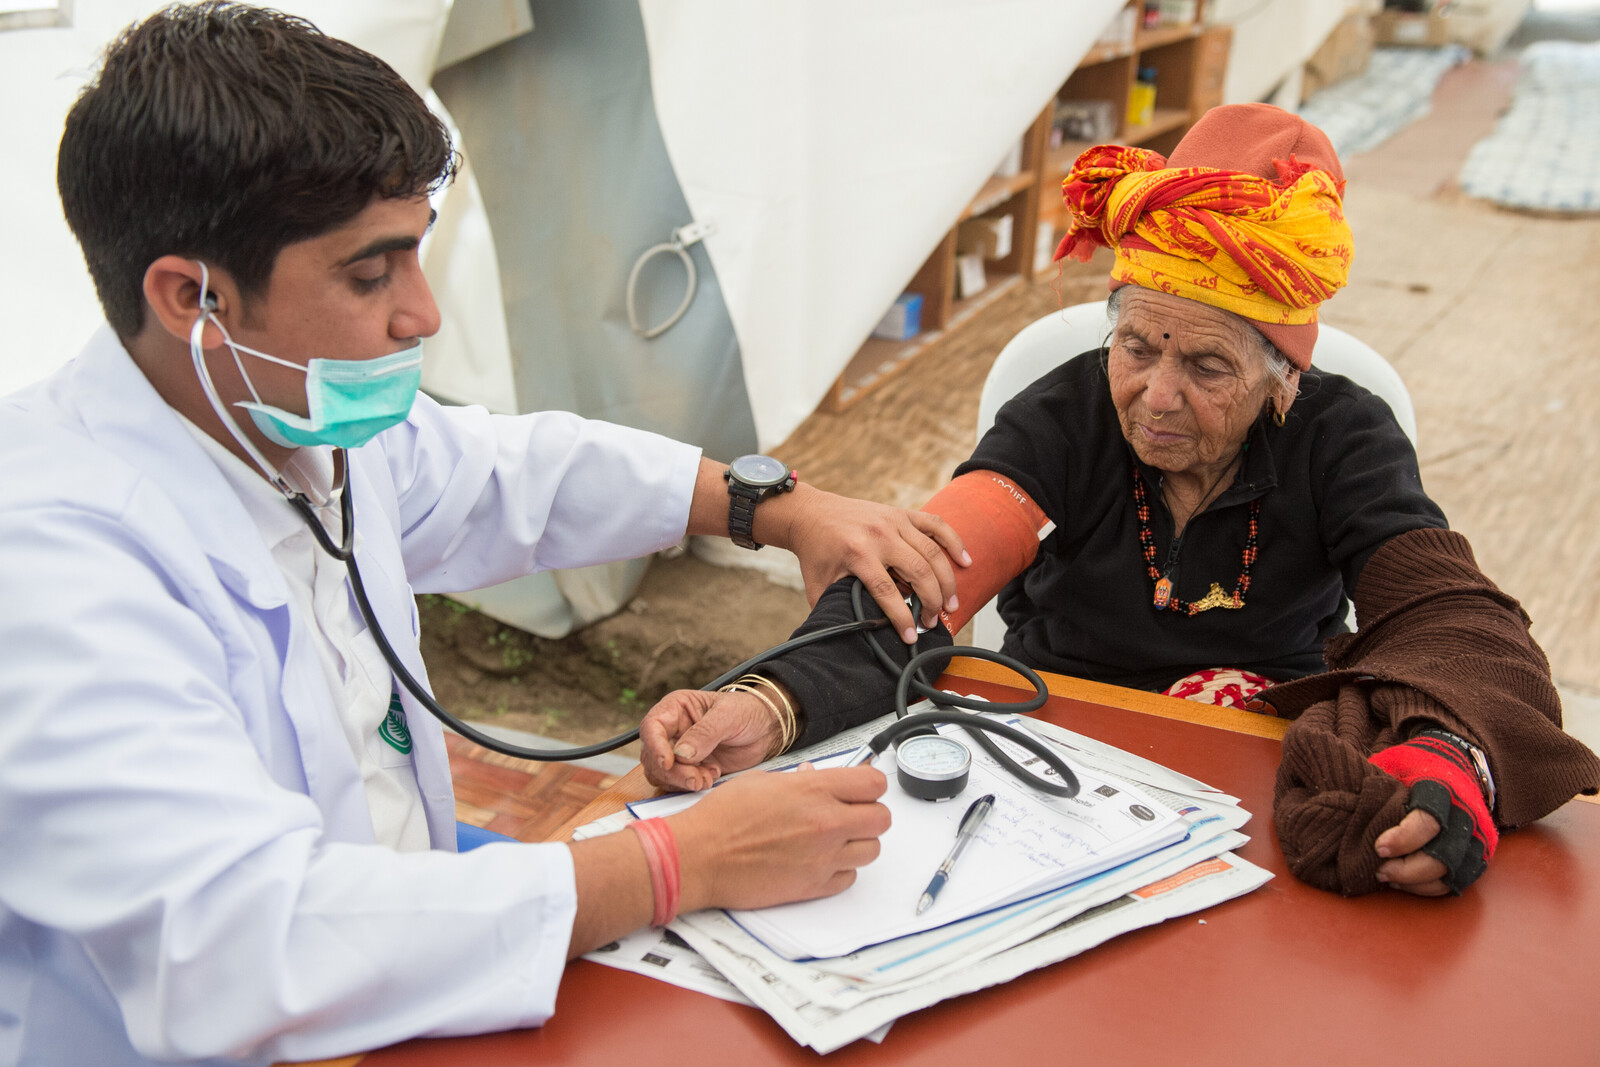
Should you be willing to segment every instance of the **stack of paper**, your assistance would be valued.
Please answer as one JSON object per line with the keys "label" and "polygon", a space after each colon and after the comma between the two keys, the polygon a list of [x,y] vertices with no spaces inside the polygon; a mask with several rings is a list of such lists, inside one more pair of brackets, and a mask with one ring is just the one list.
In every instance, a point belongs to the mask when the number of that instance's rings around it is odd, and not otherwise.
{"label": "stack of paper", "polygon": [[[914,934],[1067,885],[1185,838],[1188,828],[1176,813],[1126,781],[1113,782],[1086,769],[1079,770],[1080,792],[1069,800],[1028,789],[983,750],[973,747],[970,779],[963,794],[948,802],[932,803],[910,796],[892,782],[883,800],[891,811],[892,827],[882,838],[879,859],[859,870],[855,884],[837,896],[757,910],[730,912],[736,922],[775,953],[791,960],[842,956],[872,944]],[[995,795],[995,806],[932,907],[919,916],[914,908],[928,881],[956,838],[958,825],[970,801],[985,794]],[[964,737],[956,727],[942,727],[941,733]]]}
{"label": "stack of paper", "polygon": [[[748,999],[769,1013],[797,1041],[825,1053],[864,1036],[877,1037],[898,1016],[1076,954],[1124,932],[1213,905],[1258,888],[1272,876],[1229,852],[1249,839],[1237,832],[1251,817],[1231,796],[1148,761],[1046,723],[1023,719],[1027,727],[1058,746],[1083,783],[1079,796],[1068,802],[1026,789],[975,748],[972,780],[962,798],[937,805],[910,799],[904,814],[892,781],[888,798],[895,819],[877,862],[861,870],[855,887],[831,899],[750,912],[707,911],[680,917],[670,928]],[[986,791],[1005,798],[1012,817],[989,820],[988,833],[968,849],[934,908],[918,919],[914,903],[951,841],[967,801]],[[644,973],[656,934],[645,932],[588,958]],[[829,749],[849,752],[887,723],[884,719],[831,740]],[[642,818],[693,802],[687,796],[656,798],[633,807]],[[1072,827],[1087,836],[1079,842],[1027,837],[1043,826],[1070,837]],[[579,832],[587,837],[622,827],[631,816],[622,814]],[[1155,817],[1132,816],[1138,827],[1117,826],[1117,811],[1134,804]],[[786,756],[825,762],[821,751]]]}

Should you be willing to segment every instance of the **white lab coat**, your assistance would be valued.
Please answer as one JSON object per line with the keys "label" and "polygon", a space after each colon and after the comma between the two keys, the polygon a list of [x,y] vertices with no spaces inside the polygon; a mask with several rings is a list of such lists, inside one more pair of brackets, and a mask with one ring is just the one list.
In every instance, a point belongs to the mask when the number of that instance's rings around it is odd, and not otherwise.
{"label": "white lab coat", "polygon": [[[375,844],[360,777],[305,625],[290,614],[285,583],[242,504],[106,327],[57,375],[0,403],[0,1064],[124,1065],[159,1059],[263,1062],[333,1056],[406,1038],[538,1025],[552,1013],[576,904],[571,863],[566,846],[494,845],[456,856],[452,789],[440,726],[406,694],[404,700],[434,851],[401,855]],[[419,399],[408,420],[351,455],[361,570],[378,618],[412,672],[423,679],[413,593],[475,589],[539,569],[572,567],[643,554],[680,541],[686,529],[699,451],[657,436],[555,412],[510,419]]]}

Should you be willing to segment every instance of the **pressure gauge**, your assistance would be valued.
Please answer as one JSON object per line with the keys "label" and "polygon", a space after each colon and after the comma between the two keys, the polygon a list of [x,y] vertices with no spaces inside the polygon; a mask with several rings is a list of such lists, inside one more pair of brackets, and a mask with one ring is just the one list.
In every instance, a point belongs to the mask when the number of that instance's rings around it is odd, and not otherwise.
{"label": "pressure gauge", "polygon": [[897,780],[906,793],[920,799],[933,801],[950,799],[960,794],[966,786],[971,766],[971,754],[965,744],[955,739],[936,734],[921,734],[903,739],[896,745]]}

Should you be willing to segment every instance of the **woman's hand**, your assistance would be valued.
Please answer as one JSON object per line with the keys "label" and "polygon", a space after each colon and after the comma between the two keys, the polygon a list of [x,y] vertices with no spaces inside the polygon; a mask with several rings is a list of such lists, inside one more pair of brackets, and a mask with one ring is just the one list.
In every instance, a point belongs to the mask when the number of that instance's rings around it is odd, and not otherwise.
{"label": "woman's hand", "polygon": [[1418,809],[1408,812],[1401,822],[1380,834],[1375,843],[1377,854],[1386,860],[1378,867],[1377,880],[1394,888],[1422,896],[1443,896],[1451,892],[1442,880],[1448,872],[1444,863],[1420,850],[1440,832],[1439,822],[1427,812]]}
{"label": "woman's hand", "polygon": [[765,759],[778,743],[781,732],[769,706],[749,693],[679,690],[669,693],[649,711],[639,727],[642,750],[640,761],[649,782],[661,788],[692,791],[709,788],[720,776],[751,767]]}

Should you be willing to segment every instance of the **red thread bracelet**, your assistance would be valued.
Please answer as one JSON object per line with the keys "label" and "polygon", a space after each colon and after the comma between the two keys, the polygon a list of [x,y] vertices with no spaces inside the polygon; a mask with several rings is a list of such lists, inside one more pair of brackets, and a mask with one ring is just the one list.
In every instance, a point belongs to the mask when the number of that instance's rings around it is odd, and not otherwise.
{"label": "red thread bracelet", "polygon": [[675,837],[669,825],[662,818],[650,818],[629,824],[641,843],[650,873],[654,903],[654,913],[650,925],[663,928],[675,918],[678,910],[681,885],[679,858]]}

